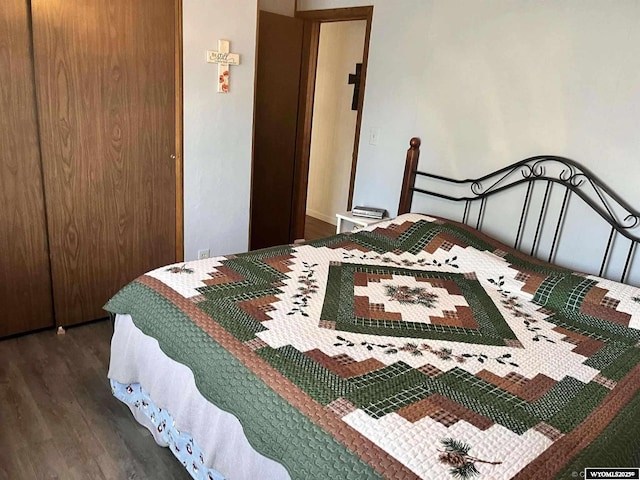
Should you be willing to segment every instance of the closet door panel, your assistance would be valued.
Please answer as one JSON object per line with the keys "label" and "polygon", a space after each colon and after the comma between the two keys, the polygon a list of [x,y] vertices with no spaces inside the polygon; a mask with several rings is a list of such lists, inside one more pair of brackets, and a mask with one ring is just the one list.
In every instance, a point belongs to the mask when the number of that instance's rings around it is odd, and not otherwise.
{"label": "closet door panel", "polygon": [[175,69],[175,0],[70,0],[66,1],[32,0],[33,30],[38,104],[56,316],[57,325],[69,325],[106,316],[101,306],[122,286],[144,272],[175,260]]}
{"label": "closet door panel", "polygon": [[0,0],[0,337],[45,327],[53,325],[50,276],[38,136],[32,63],[28,9],[26,0]]}

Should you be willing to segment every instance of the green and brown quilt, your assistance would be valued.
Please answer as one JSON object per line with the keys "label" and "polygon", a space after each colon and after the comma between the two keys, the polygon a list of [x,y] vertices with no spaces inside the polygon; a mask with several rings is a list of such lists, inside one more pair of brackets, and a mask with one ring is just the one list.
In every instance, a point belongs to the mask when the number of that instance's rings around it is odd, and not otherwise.
{"label": "green and brown quilt", "polygon": [[137,279],[116,295],[105,308],[114,313],[130,314],[136,327],[158,340],[161,350],[193,371],[198,389],[210,402],[238,416],[253,447],[284,465],[293,478],[464,478],[576,478],[586,466],[640,466],[640,289],[549,265],[516,252],[464,225],[409,213],[357,233],[339,235],[297,246],[286,246],[160,268]]}

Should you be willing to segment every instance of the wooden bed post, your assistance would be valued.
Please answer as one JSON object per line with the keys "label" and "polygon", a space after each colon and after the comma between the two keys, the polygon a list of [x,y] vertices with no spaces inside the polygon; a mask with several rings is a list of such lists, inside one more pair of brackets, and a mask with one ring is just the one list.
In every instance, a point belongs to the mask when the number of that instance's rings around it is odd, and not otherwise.
{"label": "wooden bed post", "polygon": [[415,181],[421,142],[419,138],[415,137],[410,140],[410,146],[407,152],[404,175],[398,211],[398,215],[410,212]]}

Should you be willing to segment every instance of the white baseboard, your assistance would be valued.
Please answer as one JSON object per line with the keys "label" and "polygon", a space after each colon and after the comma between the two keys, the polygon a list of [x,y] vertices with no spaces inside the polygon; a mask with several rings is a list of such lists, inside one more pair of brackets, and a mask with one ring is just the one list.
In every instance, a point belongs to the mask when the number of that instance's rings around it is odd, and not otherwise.
{"label": "white baseboard", "polygon": [[306,213],[306,215],[316,218],[333,225],[337,225],[337,219],[335,215],[331,216],[321,212],[316,211],[312,209],[307,208]]}

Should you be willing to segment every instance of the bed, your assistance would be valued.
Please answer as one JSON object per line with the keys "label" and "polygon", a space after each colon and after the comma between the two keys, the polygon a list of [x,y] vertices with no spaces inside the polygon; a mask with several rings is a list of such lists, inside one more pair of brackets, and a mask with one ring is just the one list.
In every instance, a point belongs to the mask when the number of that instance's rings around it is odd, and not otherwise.
{"label": "bed", "polygon": [[[121,290],[105,307],[116,318],[109,374],[114,395],[128,405],[137,421],[148,427],[158,443],[169,447],[193,478],[229,479],[504,478],[576,478],[588,467],[627,467],[635,475],[640,465],[640,291],[634,284],[637,213],[577,163],[558,157],[534,157],[474,180],[454,180],[418,170],[420,140],[413,138],[408,149],[398,217],[355,232],[304,243],[167,266],[145,274]],[[585,234],[569,230],[572,209],[578,203],[587,205],[607,227],[594,274],[559,266],[558,255],[569,248],[569,262],[580,258],[575,247],[563,247],[563,237],[584,242]],[[461,219],[415,213],[418,195],[462,205]],[[495,195],[503,208],[498,220],[517,209],[516,222],[502,237],[489,224],[488,207]],[[507,203],[499,196],[515,188],[523,189],[522,201]],[[416,184],[422,179],[445,185],[440,191]],[[509,238],[511,247],[493,238]]]}

